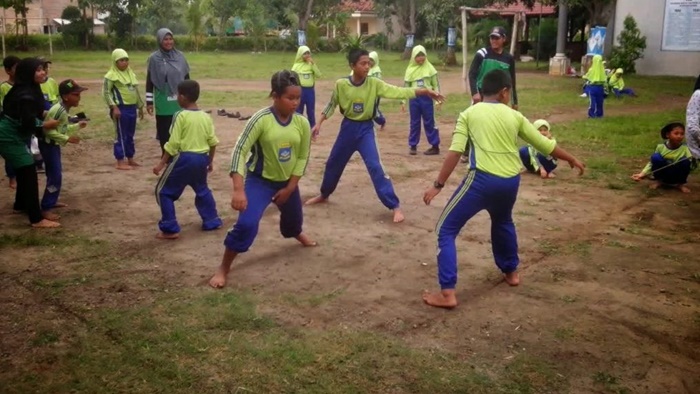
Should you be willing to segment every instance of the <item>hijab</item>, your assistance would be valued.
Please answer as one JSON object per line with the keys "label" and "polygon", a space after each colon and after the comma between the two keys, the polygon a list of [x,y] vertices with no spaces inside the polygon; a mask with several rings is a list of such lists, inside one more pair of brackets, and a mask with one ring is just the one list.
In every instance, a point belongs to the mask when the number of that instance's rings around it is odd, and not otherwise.
{"label": "hijab", "polygon": [[592,83],[604,83],[607,79],[603,63],[603,59],[601,55],[594,55],[592,60],[592,64],[586,75],[587,80]]}
{"label": "hijab", "polygon": [[17,65],[15,75],[15,83],[5,97],[3,103],[3,111],[12,117],[17,117],[22,110],[21,106],[26,106],[29,101],[31,104],[31,112],[39,119],[43,118],[43,114],[45,103],[45,99],[40,84],[35,81],[35,74],[37,69],[43,65],[40,59],[34,57],[21,60]]}
{"label": "hijab", "polygon": [[303,56],[306,52],[310,53],[310,48],[307,46],[300,46],[297,51],[293,66],[292,65],[292,70],[300,74],[308,74],[313,73],[313,65],[303,60]]}
{"label": "hijab", "polygon": [[369,55],[370,59],[374,62],[374,66],[369,70],[368,75],[371,76],[379,74],[381,74],[381,69],[379,65],[379,57],[377,51],[373,51],[369,53]]}
{"label": "hijab", "polygon": [[170,94],[177,92],[177,87],[179,83],[183,81],[190,71],[189,66],[182,52],[174,48],[167,51],[162,46],[163,42],[167,35],[173,36],[172,31],[166,28],[160,28],[157,33],[157,40],[160,48],[151,54],[148,63],[148,70],[152,84],[160,91],[166,91]]}
{"label": "hijab", "polygon": [[[423,46],[419,45],[413,48],[411,58],[404,77],[404,81],[411,82],[431,77],[438,73],[428,59],[426,50]],[[424,62],[421,66],[416,62],[415,58],[422,53],[426,57]]]}
{"label": "hijab", "polygon": [[134,86],[138,84],[138,82],[135,74],[132,70],[130,66],[123,71],[118,68],[116,64],[119,60],[126,58],[127,59],[129,58],[128,53],[123,49],[119,48],[112,51],[112,63],[111,67],[104,77],[111,81],[118,81],[125,85],[129,85]]}
{"label": "hijab", "polygon": [[550,125],[546,120],[542,119],[539,119],[534,122],[533,121],[533,126],[537,129],[539,130],[542,126],[545,126],[548,131],[551,131]]}

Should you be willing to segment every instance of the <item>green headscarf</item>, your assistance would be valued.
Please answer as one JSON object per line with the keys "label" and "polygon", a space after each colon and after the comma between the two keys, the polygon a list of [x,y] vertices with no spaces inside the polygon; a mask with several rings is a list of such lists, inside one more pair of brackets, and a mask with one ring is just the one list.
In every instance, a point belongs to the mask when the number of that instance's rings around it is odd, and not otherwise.
{"label": "green headscarf", "polygon": [[105,74],[104,78],[113,81],[118,81],[126,85],[137,85],[138,83],[137,79],[135,74],[130,67],[123,71],[119,70],[116,64],[117,61],[126,58],[128,59],[129,57],[127,53],[124,49],[119,48],[112,51],[112,64],[110,70]]}
{"label": "green headscarf", "polygon": [[586,79],[591,83],[604,83],[607,79],[603,63],[603,59],[601,55],[595,55],[592,60],[592,64],[586,75]]}
{"label": "green headscarf", "polygon": [[381,69],[379,65],[379,59],[378,54],[375,50],[369,53],[369,55],[370,59],[374,62],[374,66],[369,70],[368,75],[372,76],[373,75],[379,74],[381,73]]}
{"label": "green headscarf", "polygon": [[312,64],[304,61],[303,56],[305,53],[310,52],[310,48],[307,46],[300,46],[297,51],[296,57],[294,63],[292,67],[292,71],[294,71],[300,74],[306,74],[313,73],[313,68]]}
{"label": "green headscarf", "polygon": [[[423,46],[419,45],[413,48],[411,58],[404,77],[404,81],[411,82],[431,77],[438,73],[428,59],[427,52]],[[418,64],[415,59],[420,53],[426,56],[425,62],[421,65]]]}
{"label": "green headscarf", "polygon": [[538,130],[543,126],[545,126],[548,131],[551,131],[550,125],[546,120],[542,119],[539,119],[534,122],[533,121],[533,126]]}

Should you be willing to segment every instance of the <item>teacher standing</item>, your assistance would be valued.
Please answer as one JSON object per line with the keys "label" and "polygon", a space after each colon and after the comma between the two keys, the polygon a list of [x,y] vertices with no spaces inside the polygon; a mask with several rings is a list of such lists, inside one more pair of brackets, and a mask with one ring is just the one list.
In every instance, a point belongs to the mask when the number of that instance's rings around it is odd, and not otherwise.
{"label": "teacher standing", "polygon": [[189,66],[182,52],[176,49],[172,31],[166,28],[160,28],[157,33],[157,40],[160,48],[151,54],[148,60],[146,91],[146,107],[149,115],[153,115],[155,106],[156,127],[157,131],[156,137],[159,141],[162,153],[165,144],[168,140],[170,135],[169,131],[174,114],[181,109],[177,101],[177,86],[183,81],[189,79]]}
{"label": "teacher standing", "polygon": [[700,74],[696,80],[691,98],[687,106],[686,119],[686,142],[691,152],[692,156],[696,159],[700,159]]}

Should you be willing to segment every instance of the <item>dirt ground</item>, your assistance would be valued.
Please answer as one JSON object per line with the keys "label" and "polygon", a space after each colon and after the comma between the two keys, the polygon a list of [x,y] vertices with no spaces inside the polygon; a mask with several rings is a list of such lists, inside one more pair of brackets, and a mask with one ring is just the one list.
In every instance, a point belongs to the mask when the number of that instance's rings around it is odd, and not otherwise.
{"label": "dirt ground", "polygon": [[[491,256],[489,218],[483,212],[470,222],[458,239],[460,278],[457,289],[461,305],[451,312],[424,306],[420,297],[422,289],[437,289],[434,226],[441,211],[466,169],[460,167],[430,207],[422,204],[422,194],[436,176],[444,156],[408,156],[405,143],[408,115],[390,114],[387,129],[378,135],[383,162],[392,178],[407,218],[401,225],[391,224],[391,214],[379,203],[360,157],[354,155],[329,203],[305,208],[305,231],[320,243],[319,248],[303,248],[279,235],[277,210],[272,206],[266,211],[255,246],[235,262],[228,288],[254,292],[260,298],[259,309],[288,324],[319,330],[330,328],[366,329],[402,338],[414,347],[452,351],[467,363],[499,364],[519,356],[533,355],[556,363],[574,393],[606,392],[605,386],[597,385],[595,377],[604,372],[617,377],[628,390],[637,393],[697,393],[700,386],[700,261],[697,256],[700,235],[700,183],[697,175],[691,176],[691,195],[669,191],[650,193],[641,186],[615,191],[590,180],[576,180],[573,171],[562,167],[556,180],[545,182],[534,176],[524,176],[514,214],[519,236],[522,286],[510,288],[502,281]],[[73,231],[119,244],[125,254],[139,254],[146,272],[157,266],[165,286],[205,287],[221,257],[226,229],[203,234],[189,189],[177,205],[182,234],[175,243],[155,239],[159,211],[154,198],[155,177],[150,171],[159,153],[152,120],[140,131],[137,140],[139,171],[114,171],[110,143],[94,141],[64,149],[64,189],[61,199],[71,206],[62,212],[62,224]],[[231,184],[226,170],[234,143],[245,122],[214,116],[221,144],[217,150],[216,170],[208,180],[227,228],[234,224],[237,215],[230,207]],[[318,193],[325,162],[342,118],[337,114],[325,124],[319,142],[313,145],[307,175],[300,184],[303,199]],[[3,277],[60,272],[60,262],[46,267],[18,253],[12,257],[3,252]],[[1,232],[23,229],[26,218],[10,214],[12,195],[6,187],[0,188]],[[4,281],[3,301],[31,296],[14,282]],[[130,294],[130,281],[143,278],[119,271],[125,299],[140,294]],[[243,89],[265,90],[266,82],[225,82]],[[447,147],[453,121],[441,118],[443,149]],[[442,82],[447,91],[457,93],[462,83],[456,78]],[[318,110],[330,89],[330,82],[320,83]],[[222,81],[201,81],[204,89],[224,89]],[[61,311],[51,310],[56,319],[74,319]],[[584,115],[558,114],[559,122]],[[316,303],[292,302],[313,297],[323,300]],[[12,323],[3,317],[1,326],[5,329]],[[258,108],[234,108],[249,113]],[[99,306],[102,299],[85,300]],[[18,350],[4,348],[5,356]]]}

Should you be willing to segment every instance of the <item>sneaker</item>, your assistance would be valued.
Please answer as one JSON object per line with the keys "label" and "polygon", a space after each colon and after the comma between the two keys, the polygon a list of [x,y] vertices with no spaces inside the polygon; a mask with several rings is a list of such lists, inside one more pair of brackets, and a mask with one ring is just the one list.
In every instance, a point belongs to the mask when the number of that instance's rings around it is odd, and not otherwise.
{"label": "sneaker", "polygon": [[417,154],[417,150],[416,146],[411,146],[409,152],[410,155],[415,155]]}
{"label": "sneaker", "polygon": [[579,96],[580,97],[584,98],[588,97],[586,93],[584,93]]}
{"label": "sneaker", "polygon": [[424,155],[439,155],[440,151],[439,147],[437,146],[432,146],[431,148],[423,152]]}

